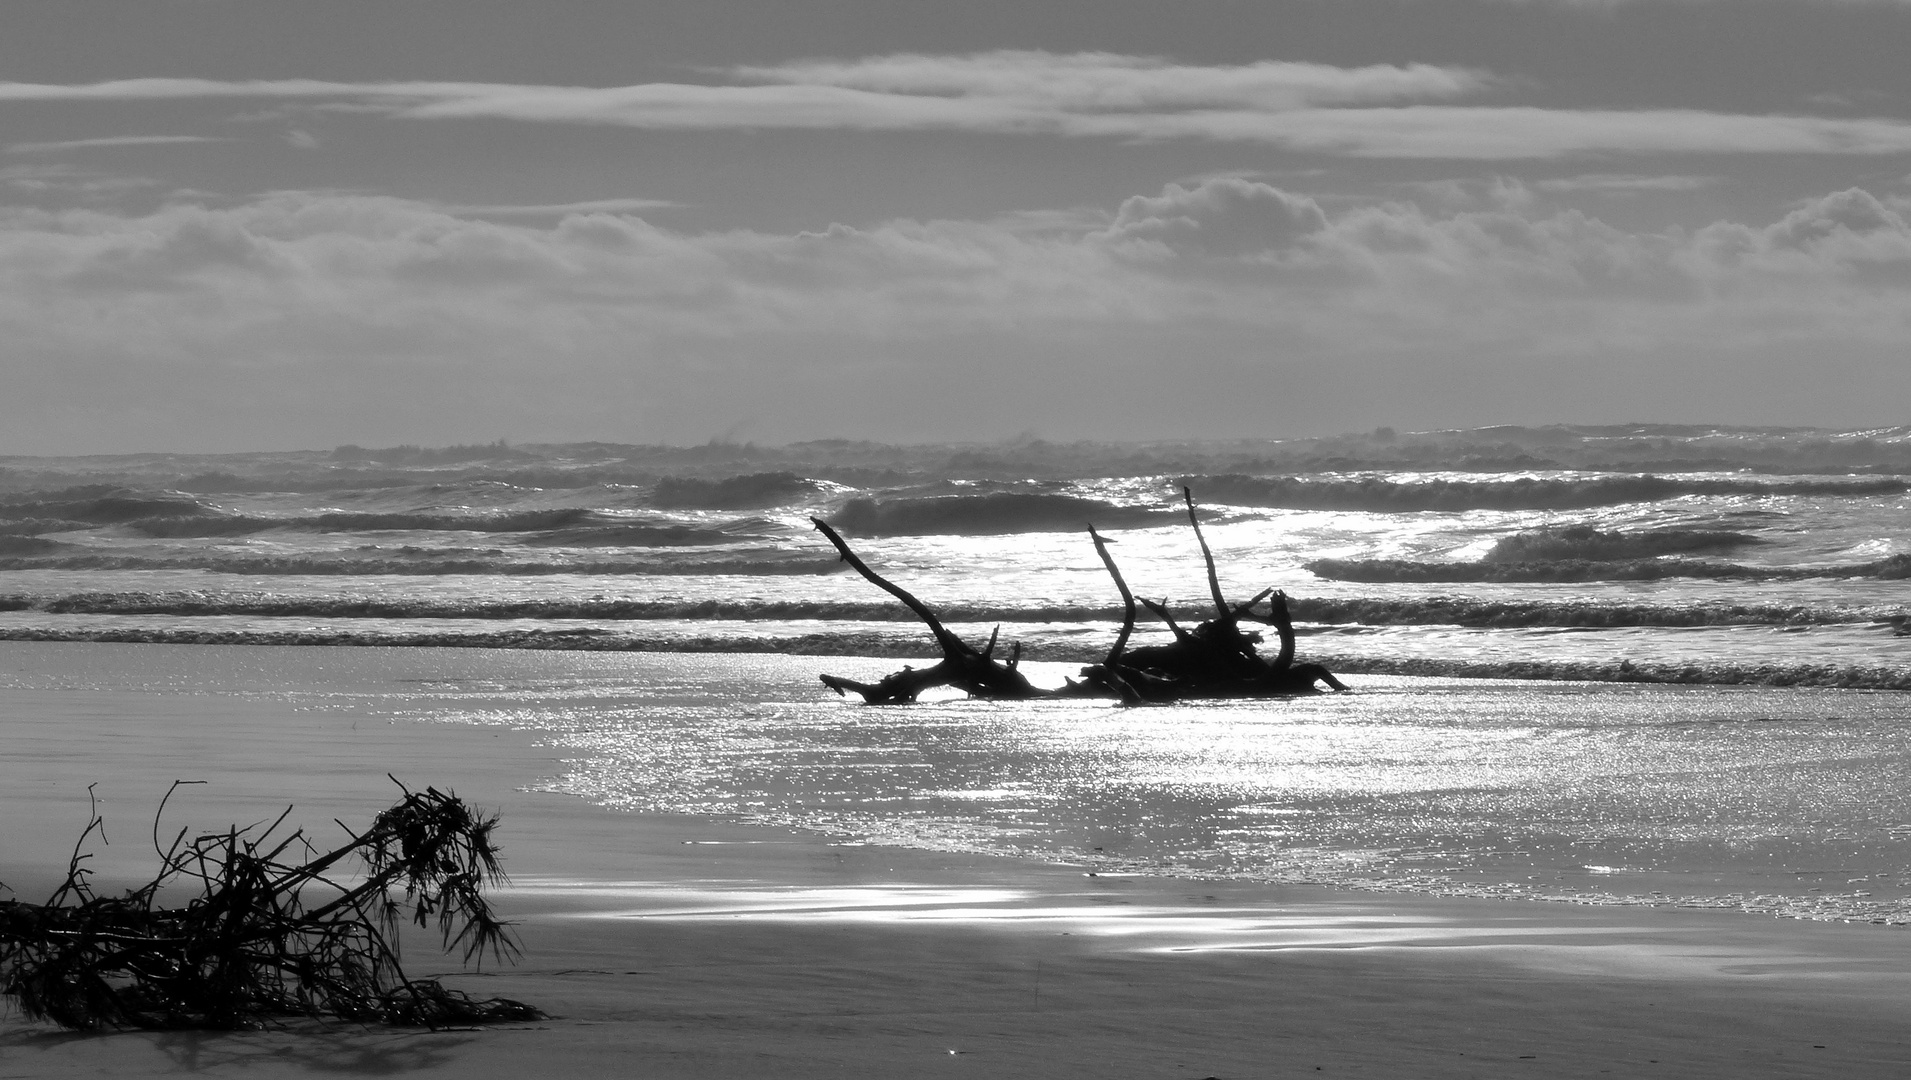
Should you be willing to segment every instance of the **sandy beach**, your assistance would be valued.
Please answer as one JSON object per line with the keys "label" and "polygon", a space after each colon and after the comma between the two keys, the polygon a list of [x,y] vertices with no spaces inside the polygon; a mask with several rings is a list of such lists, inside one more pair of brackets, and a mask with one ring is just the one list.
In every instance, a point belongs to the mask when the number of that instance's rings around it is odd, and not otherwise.
{"label": "sandy beach", "polygon": [[[111,840],[95,861],[102,889],[131,881],[149,864],[150,813],[173,779],[207,780],[168,810],[167,823],[211,827],[268,818],[291,802],[296,820],[323,836],[332,818],[362,819],[389,801],[388,772],[501,810],[506,864],[515,881],[498,902],[521,925],[522,963],[452,980],[471,991],[526,1000],[552,1014],[549,1022],[440,1033],[343,1027],[232,1034],[69,1034],[7,1014],[0,1022],[0,1077],[301,1075],[770,1077],[875,1076],[1102,1077],[1469,1076],[1894,1077],[1911,1068],[1902,1014],[1911,994],[1911,936],[1895,929],[1706,912],[1454,899],[1230,882],[1091,875],[1082,867],[864,845],[696,818],[611,812],[571,796],[524,789],[559,769],[537,732],[393,719],[343,690],[321,709],[241,686],[223,694],[158,680],[118,690],[78,689],[36,674],[53,658],[76,669],[127,653],[193,662],[192,646],[5,645],[1,646],[0,879],[26,900],[45,894],[87,815],[87,785],[97,785]],[[444,973],[448,964],[414,948],[413,973]]]}

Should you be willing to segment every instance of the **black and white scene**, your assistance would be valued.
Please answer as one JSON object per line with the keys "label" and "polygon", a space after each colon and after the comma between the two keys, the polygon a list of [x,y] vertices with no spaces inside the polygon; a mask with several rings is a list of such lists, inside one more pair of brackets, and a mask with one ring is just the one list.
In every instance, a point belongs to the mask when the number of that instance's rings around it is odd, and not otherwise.
{"label": "black and white scene", "polygon": [[1911,1075],[1911,0],[548,0],[0,0],[0,1077],[1289,1078],[1893,1078]]}

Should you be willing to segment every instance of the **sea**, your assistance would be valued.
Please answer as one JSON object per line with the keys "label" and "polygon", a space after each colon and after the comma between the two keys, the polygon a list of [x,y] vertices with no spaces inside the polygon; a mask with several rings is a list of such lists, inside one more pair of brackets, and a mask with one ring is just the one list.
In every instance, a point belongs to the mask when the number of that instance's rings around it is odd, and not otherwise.
{"label": "sea", "polygon": [[[196,455],[0,458],[0,639],[355,649],[368,696],[395,719],[531,729],[562,750],[563,770],[524,781],[624,810],[679,812],[823,831],[844,841],[1004,854],[1079,864],[1087,874],[1167,874],[1585,903],[1720,908],[1794,917],[1911,925],[1911,425],[1870,430],[1621,425],[1488,428],[1243,441],[887,445],[836,439],[783,446],[483,445]],[[1102,532],[1128,583],[1192,625],[1213,609],[1189,504],[1230,600],[1282,589],[1298,626],[1299,657],[1338,672],[1348,693],[1132,708],[1101,700],[980,701],[942,690],[911,706],[868,706],[830,693],[819,673],[867,679],[935,658],[929,634],[905,607],[846,567],[812,521],[830,521],[865,560],[978,646],[996,634],[1038,684],[1056,686],[1107,653],[1124,609],[1086,529]],[[270,666],[284,695],[325,705],[296,665]],[[1132,644],[1167,640],[1167,627],[1144,614]]]}

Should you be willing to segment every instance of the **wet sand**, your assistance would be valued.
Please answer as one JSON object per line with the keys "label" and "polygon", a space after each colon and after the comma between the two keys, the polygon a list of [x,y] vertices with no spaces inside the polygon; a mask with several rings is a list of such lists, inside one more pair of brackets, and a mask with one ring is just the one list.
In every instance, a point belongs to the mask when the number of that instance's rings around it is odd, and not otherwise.
{"label": "wet sand", "polygon": [[[387,719],[347,694],[318,711],[264,695],[39,687],[19,678],[0,697],[0,879],[31,900],[51,885],[87,813],[86,784],[97,782],[111,842],[95,859],[103,888],[150,868],[150,812],[173,779],[207,779],[167,811],[172,826],[255,821],[296,803],[295,819],[323,834],[333,817],[359,821],[390,801],[386,773],[447,788],[504,814],[501,838],[515,884],[498,901],[520,923],[525,955],[520,965],[451,980],[472,992],[517,997],[552,1013],[549,1022],[441,1033],[339,1027],[324,1031],[70,1035],[8,1015],[0,1021],[0,1076],[283,1075],[778,1077],[1125,1077],[1444,1076],[1899,1077],[1911,1070],[1904,1015],[1911,998],[1911,935],[1899,930],[1712,913],[1467,900],[1155,878],[1088,876],[1080,867],[833,843],[821,837],[686,818],[612,813],[567,796],[518,790],[559,768],[534,733]],[[43,662],[48,654],[0,650],[0,671]],[[450,965],[414,949],[414,974],[442,974]]]}

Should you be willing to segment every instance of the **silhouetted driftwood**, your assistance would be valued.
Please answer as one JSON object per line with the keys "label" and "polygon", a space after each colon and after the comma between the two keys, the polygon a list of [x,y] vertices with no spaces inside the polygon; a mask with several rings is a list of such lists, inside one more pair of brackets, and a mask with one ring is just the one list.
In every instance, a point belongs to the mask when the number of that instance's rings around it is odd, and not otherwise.
{"label": "silhouetted driftwood", "polygon": [[[907,703],[930,686],[951,685],[979,697],[1021,699],[1054,696],[1112,696],[1131,704],[1166,702],[1195,698],[1270,697],[1312,692],[1320,682],[1338,691],[1347,689],[1323,665],[1294,663],[1295,637],[1284,593],[1266,588],[1244,603],[1230,604],[1223,593],[1213,555],[1202,533],[1190,488],[1182,489],[1189,519],[1202,554],[1216,616],[1186,630],[1175,618],[1167,602],[1135,597],[1108,549],[1109,540],[1088,525],[1089,537],[1124,601],[1124,622],[1104,662],[1081,669],[1081,678],[1053,691],[1035,687],[1015,669],[1021,648],[1016,645],[1006,666],[992,659],[997,634],[980,653],[949,632],[924,603],[864,565],[837,532],[820,518],[811,518],[847,562],[866,579],[898,598],[928,625],[944,657],[937,665],[920,669],[908,667],[872,684],[824,674],[820,680],[840,694],[853,689],[869,703]],[[1162,620],[1175,640],[1161,645],[1127,649],[1137,616],[1137,601]],[[1241,630],[1243,619],[1274,627],[1281,647],[1272,660],[1258,654],[1261,633]],[[1257,615],[1254,609],[1264,598],[1270,604],[1267,615]]]}
{"label": "silhouetted driftwood", "polygon": [[333,850],[319,852],[301,830],[279,833],[290,808],[268,827],[233,828],[188,840],[183,828],[167,848],[160,848],[157,815],[152,838],[162,869],[152,881],[121,896],[97,896],[89,885],[84,848],[103,823],[96,812],[74,849],[64,882],[44,904],[0,901],[0,990],[27,1016],[70,1028],[243,1029],[298,1015],[430,1027],[540,1019],[538,1010],[508,999],[474,999],[431,980],[410,980],[400,964],[398,938],[402,920],[438,929],[445,949],[462,948],[465,961],[514,958],[518,949],[507,924],[493,915],[481,891],[502,876],[491,834],[498,819],[481,815],[451,794],[400,788],[404,797],[363,831]]}
{"label": "silhouetted driftwood", "polygon": [[1022,699],[1047,696],[1018,671],[1020,644],[1014,645],[1006,664],[992,658],[999,632],[992,633],[985,650],[977,651],[947,629],[927,606],[905,590],[873,571],[856,555],[835,529],[820,518],[812,517],[813,524],[834,544],[842,559],[867,580],[898,598],[928,626],[944,658],[938,664],[920,670],[909,666],[873,684],[823,674],[820,680],[840,695],[852,689],[870,703],[898,703],[914,701],[923,689],[949,684],[977,697]]}

